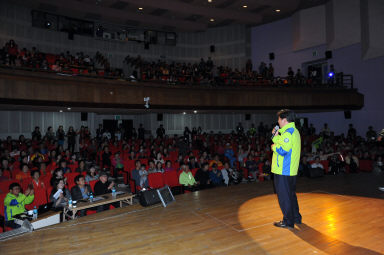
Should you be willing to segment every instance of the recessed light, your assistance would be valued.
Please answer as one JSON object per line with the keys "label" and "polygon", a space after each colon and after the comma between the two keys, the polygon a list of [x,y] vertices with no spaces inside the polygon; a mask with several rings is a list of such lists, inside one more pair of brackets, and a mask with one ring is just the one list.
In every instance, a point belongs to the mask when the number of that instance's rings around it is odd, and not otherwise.
{"label": "recessed light", "polygon": [[197,110],[194,110],[195,115],[197,112]]}
{"label": "recessed light", "polygon": [[59,110],[60,113],[64,112],[62,111],[64,110]]}
{"label": "recessed light", "polygon": [[143,7],[139,7],[138,10],[143,10]]}
{"label": "recessed light", "polygon": [[183,112],[183,115],[187,114],[185,113],[187,112]]}
{"label": "recessed light", "polygon": [[208,0],[208,3],[212,3],[213,0]]}
{"label": "recessed light", "polygon": [[245,8],[249,7],[246,5],[241,6],[244,8]]}
{"label": "recessed light", "polygon": [[281,10],[280,9],[276,9],[275,12],[280,12]]}
{"label": "recessed light", "polygon": [[71,110],[70,106],[69,108],[68,106],[67,110]]}
{"label": "recessed light", "polygon": [[215,21],[212,17],[210,20],[210,22],[214,22]]}

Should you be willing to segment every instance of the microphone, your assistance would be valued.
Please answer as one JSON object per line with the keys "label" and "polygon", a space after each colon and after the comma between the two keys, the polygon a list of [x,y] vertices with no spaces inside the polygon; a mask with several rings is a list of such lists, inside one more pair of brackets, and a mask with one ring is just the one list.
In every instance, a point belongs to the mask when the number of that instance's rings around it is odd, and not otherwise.
{"label": "microphone", "polygon": [[279,125],[276,125],[274,129],[273,128],[274,131],[272,136],[271,137],[272,140],[274,137],[277,133],[279,129]]}

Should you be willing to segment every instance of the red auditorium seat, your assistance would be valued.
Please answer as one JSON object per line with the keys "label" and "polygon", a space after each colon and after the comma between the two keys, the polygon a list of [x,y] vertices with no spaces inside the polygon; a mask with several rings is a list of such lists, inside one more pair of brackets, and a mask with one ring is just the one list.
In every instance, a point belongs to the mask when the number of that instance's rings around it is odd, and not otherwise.
{"label": "red auditorium seat", "polygon": [[193,175],[194,176],[195,176],[198,169],[199,168],[195,168],[191,170],[191,171]]}
{"label": "red auditorium seat", "polygon": [[165,186],[164,179],[164,177],[162,173],[152,173],[148,175],[148,183],[151,188],[160,188]]}
{"label": "red auditorium seat", "polygon": [[94,192],[94,187],[96,183],[98,180],[92,180],[94,181],[90,181],[89,184],[90,185],[93,192]]}
{"label": "red auditorium seat", "polygon": [[10,184],[14,183],[15,182],[20,184],[21,183],[17,180],[15,179],[12,179],[8,180],[0,182],[0,193],[7,193],[9,192],[9,188]]}
{"label": "red auditorium seat", "polygon": [[177,187],[181,186],[179,182],[179,179],[177,171],[168,171],[164,173],[164,180],[165,184],[169,186],[170,187]]}
{"label": "red auditorium seat", "polygon": [[373,161],[371,160],[361,160],[360,159],[359,164],[360,171],[368,172],[372,172],[373,168]]}
{"label": "red auditorium seat", "polygon": [[63,175],[67,178],[68,189],[71,190],[72,187],[76,185],[75,181],[74,180],[77,175],[79,175],[79,173],[67,173]]}
{"label": "red auditorium seat", "polygon": [[24,207],[28,210],[32,210],[34,207],[34,206],[38,207],[41,205],[47,204],[47,192],[46,188],[41,188],[35,190],[34,197],[34,199],[32,203]]}

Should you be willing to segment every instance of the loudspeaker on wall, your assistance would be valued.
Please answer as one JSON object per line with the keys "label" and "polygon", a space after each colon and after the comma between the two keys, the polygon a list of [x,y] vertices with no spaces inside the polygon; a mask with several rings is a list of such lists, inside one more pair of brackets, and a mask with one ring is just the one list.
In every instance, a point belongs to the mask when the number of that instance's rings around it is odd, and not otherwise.
{"label": "loudspeaker on wall", "polygon": [[215,45],[210,45],[210,51],[211,53],[215,52]]}
{"label": "loudspeaker on wall", "polygon": [[274,60],[275,59],[275,55],[272,51],[270,54],[269,52],[269,58],[270,60]]}
{"label": "loudspeaker on wall", "polygon": [[163,121],[163,114],[162,113],[158,113],[157,116],[157,121]]}
{"label": "loudspeaker on wall", "polygon": [[347,110],[349,111],[344,111],[344,115],[345,119],[351,119],[351,111]]}
{"label": "loudspeaker on wall", "polygon": [[81,112],[81,121],[87,121],[88,119],[88,113],[86,112]]}

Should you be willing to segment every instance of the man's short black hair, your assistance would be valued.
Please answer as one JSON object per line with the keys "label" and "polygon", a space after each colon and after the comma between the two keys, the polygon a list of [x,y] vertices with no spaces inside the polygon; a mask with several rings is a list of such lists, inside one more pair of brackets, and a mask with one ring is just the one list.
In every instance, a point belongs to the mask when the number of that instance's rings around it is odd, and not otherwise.
{"label": "man's short black hair", "polygon": [[77,181],[78,183],[81,178],[86,178],[84,176],[80,174],[81,175],[77,175],[74,180],[77,185]]}
{"label": "man's short black hair", "polygon": [[21,188],[20,184],[15,182],[11,184],[10,183],[9,190],[11,190],[15,187],[17,187]]}
{"label": "man's short black hair", "polygon": [[40,173],[38,174],[41,175],[39,170],[34,170],[32,171],[31,172],[31,176],[33,177],[36,172]]}
{"label": "man's short black hair", "polygon": [[287,109],[284,109],[280,110],[277,114],[277,116],[281,118],[282,119],[287,119],[288,122],[294,122],[296,118],[295,113],[291,110]]}

